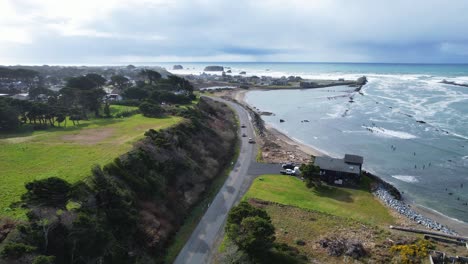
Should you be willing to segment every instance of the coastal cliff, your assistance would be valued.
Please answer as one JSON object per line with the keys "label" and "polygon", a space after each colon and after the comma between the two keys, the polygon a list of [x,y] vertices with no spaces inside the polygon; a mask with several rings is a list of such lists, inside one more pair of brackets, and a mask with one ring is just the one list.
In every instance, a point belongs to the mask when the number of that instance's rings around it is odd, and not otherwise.
{"label": "coastal cliff", "polygon": [[57,263],[158,263],[163,262],[165,251],[171,240],[193,208],[211,186],[214,179],[222,175],[234,155],[237,139],[234,113],[224,104],[203,97],[195,108],[191,108],[184,112],[185,121],[174,127],[160,131],[150,130],[145,133],[145,138],[135,143],[133,149],[102,168],[96,166],[87,180],[72,185],[58,178],[51,178],[30,183],[27,192],[23,197],[23,206],[29,209],[28,221],[18,227],[16,232],[11,232],[1,245],[8,248],[6,255],[2,255],[3,259],[17,263],[29,263],[42,255],[49,257]]}

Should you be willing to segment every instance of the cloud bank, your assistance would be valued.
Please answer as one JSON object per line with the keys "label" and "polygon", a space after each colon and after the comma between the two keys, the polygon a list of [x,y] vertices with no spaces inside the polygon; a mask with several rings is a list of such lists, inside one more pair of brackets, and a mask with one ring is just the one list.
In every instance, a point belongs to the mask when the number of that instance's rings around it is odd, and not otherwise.
{"label": "cloud bank", "polygon": [[286,1],[272,0],[253,1],[249,0],[226,1],[194,0],[88,0],[74,1],[52,0],[0,0],[0,64],[32,63],[37,64],[122,64],[134,62],[189,61],[294,61],[335,62],[410,62],[433,63],[468,63],[468,2],[461,0],[442,1],[436,0],[388,1],[354,0],[290,0]]}

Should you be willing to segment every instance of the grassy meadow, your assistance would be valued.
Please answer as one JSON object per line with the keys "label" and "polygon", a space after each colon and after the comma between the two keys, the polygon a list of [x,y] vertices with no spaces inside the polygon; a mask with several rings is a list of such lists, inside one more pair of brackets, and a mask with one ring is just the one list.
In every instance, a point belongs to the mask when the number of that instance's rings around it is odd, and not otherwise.
{"label": "grassy meadow", "polygon": [[[16,218],[24,218],[24,210],[10,208],[11,203],[19,200],[21,195],[25,192],[24,184],[30,181],[54,176],[62,178],[72,183],[85,178],[90,175],[90,170],[94,164],[103,165],[131,149],[133,143],[143,137],[144,132],[150,129],[160,129],[168,127],[180,122],[183,118],[175,117],[169,117],[156,119],[148,118],[138,114],[127,118],[93,119],[86,121],[80,121],[79,125],[73,126],[70,120],[66,128],[52,128],[47,130],[30,132],[26,131],[13,134],[0,134],[0,217],[5,216]],[[123,111],[133,110],[133,107],[119,106],[112,106],[111,110],[113,114]]]}
{"label": "grassy meadow", "polygon": [[368,190],[369,180],[364,177],[361,189],[355,189],[325,186],[318,189],[310,189],[306,187],[304,182],[294,177],[278,175],[262,175],[255,180],[249,190],[244,197],[244,199],[254,198],[277,203],[315,211],[337,216],[353,219],[361,222],[374,225],[385,226],[394,223],[394,219],[390,214],[387,208],[382,205]]}

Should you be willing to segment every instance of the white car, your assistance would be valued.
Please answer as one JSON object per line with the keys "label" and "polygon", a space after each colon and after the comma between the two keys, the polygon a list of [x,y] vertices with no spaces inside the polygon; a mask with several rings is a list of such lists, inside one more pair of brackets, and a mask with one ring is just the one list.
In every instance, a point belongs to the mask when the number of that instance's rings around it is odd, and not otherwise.
{"label": "white car", "polygon": [[256,142],[251,138],[249,138],[248,141],[248,143],[254,144]]}

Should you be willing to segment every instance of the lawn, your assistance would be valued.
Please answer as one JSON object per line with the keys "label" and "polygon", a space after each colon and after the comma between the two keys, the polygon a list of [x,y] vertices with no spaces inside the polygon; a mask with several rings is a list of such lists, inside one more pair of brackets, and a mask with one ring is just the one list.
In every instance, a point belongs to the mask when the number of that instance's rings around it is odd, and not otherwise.
{"label": "lawn", "polygon": [[[171,117],[156,119],[143,117],[141,114],[125,118],[103,119],[95,119],[80,122],[80,125],[74,126],[69,120],[67,128],[56,128],[43,131],[25,132],[14,134],[0,134],[0,216],[6,216],[14,218],[24,218],[24,211],[10,208],[11,203],[19,200],[21,195],[25,192],[24,184],[30,181],[54,176],[62,178],[72,183],[83,179],[90,175],[90,170],[94,164],[103,165],[131,149],[133,143],[143,137],[144,132],[151,128],[160,129],[168,127],[180,122],[183,118]],[[118,111],[122,109],[114,109]]]}
{"label": "lawn", "polygon": [[382,205],[368,190],[369,179],[365,178],[360,189],[353,189],[325,186],[318,189],[310,189],[306,187],[304,182],[294,177],[278,175],[262,175],[255,180],[249,190],[244,197],[244,199],[255,198],[259,199],[316,211],[342,217],[344,217],[375,225],[384,226],[394,223],[394,219],[390,214],[387,208]]}
{"label": "lawn", "polygon": [[115,115],[123,112],[127,112],[136,110],[140,109],[136,106],[132,106],[116,105],[111,105],[110,107],[111,115]]}

